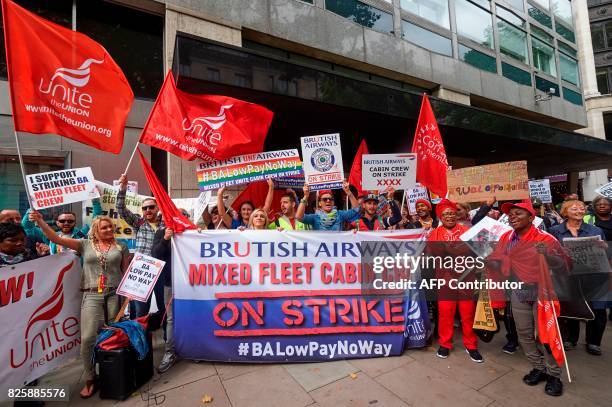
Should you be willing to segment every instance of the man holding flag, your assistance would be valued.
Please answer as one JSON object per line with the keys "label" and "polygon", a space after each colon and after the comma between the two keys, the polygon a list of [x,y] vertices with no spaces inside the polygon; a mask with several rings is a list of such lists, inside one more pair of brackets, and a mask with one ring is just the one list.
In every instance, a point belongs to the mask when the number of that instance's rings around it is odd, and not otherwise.
{"label": "man holding flag", "polygon": [[[560,396],[563,391],[563,385],[560,379],[561,367],[566,360],[556,317],[559,309],[552,286],[549,268],[556,273],[568,273],[569,260],[565,255],[559,243],[553,236],[534,227],[532,223],[536,213],[530,201],[517,203],[507,203],[502,206],[502,212],[508,215],[509,223],[513,230],[502,235],[495,250],[487,259],[487,266],[490,271],[501,274],[503,278],[522,283],[522,288],[512,291],[510,300],[518,334],[519,342],[526,356],[534,368],[522,378],[525,384],[533,386],[546,380],[545,392],[552,396]],[[494,306],[499,305],[499,295],[493,301]]]}

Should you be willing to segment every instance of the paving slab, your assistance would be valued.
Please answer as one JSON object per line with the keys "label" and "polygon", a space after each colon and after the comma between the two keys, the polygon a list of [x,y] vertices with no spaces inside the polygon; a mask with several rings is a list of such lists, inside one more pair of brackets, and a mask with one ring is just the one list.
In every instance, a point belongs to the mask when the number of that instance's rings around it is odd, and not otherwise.
{"label": "paving slab", "polygon": [[320,406],[329,406],[374,407],[381,406],[387,407],[396,406],[398,407],[409,406],[398,397],[368,376],[361,372],[355,375],[355,378],[350,377],[346,377],[310,392],[311,397],[316,400]]}
{"label": "paving slab", "polygon": [[218,374],[213,364],[208,362],[203,362],[197,363],[187,360],[179,360],[173,367],[166,372],[162,374],[155,373],[153,379],[146,384],[149,390],[156,393],[161,392],[197,381]]}
{"label": "paving slab", "polygon": [[486,406],[491,403],[493,399],[457,381],[456,377],[443,374],[437,370],[419,361],[415,361],[395,369],[376,378],[375,380],[406,402],[414,407],[423,406],[435,406],[446,405],[471,407]]}
{"label": "paving slab", "polygon": [[273,366],[266,366],[262,368],[233,378],[223,382],[227,394],[233,407],[271,407],[275,406],[284,407],[304,407],[313,403],[314,401],[308,394],[293,378],[283,367],[277,365]]}
{"label": "paving slab", "polygon": [[244,374],[249,373],[262,368],[266,366],[266,364],[258,364],[236,363],[214,363],[215,368],[221,380],[227,380]]}
{"label": "paving slab", "polygon": [[359,369],[346,361],[337,361],[320,363],[286,364],[283,366],[291,375],[307,392],[326,385],[349,375],[352,373],[359,371]]}
{"label": "paving slab", "polygon": [[353,359],[348,361],[349,363],[357,368],[371,377],[376,377],[403,365],[414,361],[409,350],[402,355],[383,358]]}

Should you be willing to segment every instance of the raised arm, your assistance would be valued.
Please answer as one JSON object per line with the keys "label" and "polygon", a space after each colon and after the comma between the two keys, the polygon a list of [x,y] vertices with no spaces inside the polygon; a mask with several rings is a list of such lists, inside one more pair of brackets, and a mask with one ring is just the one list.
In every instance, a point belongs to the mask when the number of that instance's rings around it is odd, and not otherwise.
{"label": "raised arm", "polygon": [[119,191],[117,195],[116,206],[117,211],[120,216],[131,226],[136,227],[141,218],[140,216],[131,212],[130,210],[126,208],[126,203],[125,203],[127,188],[128,179],[126,174],[122,174],[119,180]]}
{"label": "raised arm", "polygon": [[392,216],[383,220],[387,223],[386,227],[394,226],[402,220],[401,211],[397,203],[394,198],[394,191],[393,187],[388,189],[387,199],[389,203],[392,212]]}
{"label": "raised arm", "polygon": [[268,187],[268,191],[266,196],[264,205],[263,209],[268,215],[269,216],[270,215],[270,211],[272,207],[273,202],[274,190],[274,184],[271,178],[267,178]]}
{"label": "raised arm", "polygon": [[[232,218],[229,214],[225,207],[223,199],[223,194],[225,190],[225,186],[218,189],[217,200],[217,207],[219,215],[222,217],[222,220],[226,228],[231,228]],[[214,225],[215,229],[219,225]]]}
{"label": "raised arm", "polygon": [[78,251],[80,247],[80,241],[77,239],[68,238],[59,236],[44,220],[41,215],[38,211],[32,210],[29,215],[29,219],[37,224],[42,231],[45,236],[52,242],[76,251]]}
{"label": "raised arm", "polygon": [[345,179],[343,182],[343,189],[349,198],[351,205],[352,208],[358,207],[359,205],[358,199],[353,195],[350,189],[350,185]]}
{"label": "raised arm", "polygon": [[304,195],[302,199],[301,199],[298,207],[295,216],[298,221],[302,221],[304,217],[307,204],[310,192],[310,188],[309,188],[308,184],[305,183],[303,189]]}

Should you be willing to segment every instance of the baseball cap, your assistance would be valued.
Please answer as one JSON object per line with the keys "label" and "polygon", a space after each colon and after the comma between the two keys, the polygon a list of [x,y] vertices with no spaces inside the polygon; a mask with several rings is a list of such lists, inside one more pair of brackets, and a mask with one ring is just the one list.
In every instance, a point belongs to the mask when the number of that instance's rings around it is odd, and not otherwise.
{"label": "baseball cap", "polygon": [[379,202],[379,198],[378,195],[374,194],[369,194],[364,197],[363,202],[372,201]]}
{"label": "baseball cap", "polygon": [[527,201],[529,200],[517,203],[505,203],[501,206],[501,210],[504,214],[508,214],[511,209],[515,207],[517,207],[526,210],[533,216],[535,216],[535,211],[530,201]]}

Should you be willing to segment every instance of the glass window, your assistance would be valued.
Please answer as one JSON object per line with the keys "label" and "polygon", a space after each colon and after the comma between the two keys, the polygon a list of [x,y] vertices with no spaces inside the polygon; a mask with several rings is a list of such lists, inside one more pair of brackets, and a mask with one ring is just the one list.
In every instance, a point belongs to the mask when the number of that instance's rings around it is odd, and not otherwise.
{"label": "glass window", "polygon": [[547,27],[552,29],[552,20],[550,16],[546,12],[535,6],[529,3],[528,4],[528,12],[529,16],[541,24]]}
{"label": "glass window", "polygon": [[528,64],[528,59],[527,36],[525,32],[502,20],[498,19],[498,25],[500,44],[500,52],[506,55]]}
{"label": "glass window", "polygon": [[533,64],[535,68],[543,72],[556,77],[556,69],[555,56],[554,49],[550,46],[532,37],[532,46]]}
{"label": "glass window", "polygon": [[530,0],[537,4],[546,9],[549,9],[549,0]]}
{"label": "glass window", "polygon": [[612,48],[612,21],[608,22],[606,22],[605,27],[606,47],[607,48]]}
{"label": "glass window", "polygon": [[496,10],[497,15],[507,21],[513,24],[522,28],[526,28],[526,24],[524,20],[513,13],[507,10],[500,6],[498,6]]}
{"label": "glass window", "polygon": [[502,72],[503,76],[518,83],[522,85],[531,86],[532,84],[531,75],[529,72],[525,71],[505,62],[502,62]]}
{"label": "glass window", "polygon": [[559,55],[560,68],[561,78],[564,80],[577,86],[579,86],[579,72],[578,63],[575,59],[568,57],[561,53]]}
{"label": "glass window", "polygon": [[451,40],[447,38],[404,20],[402,20],[402,34],[404,39],[431,51],[450,56],[452,56],[452,45]]}
{"label": "glass window", "polygon": [[555,90],[554,91],[553,95],[559,97],[560,95],[559,87],[557,84],[536,75],[535,78],[535,85],[537,89],[543,92],[549,92],[551,88]]}
{"label": "glass window", "polygon": [[573,27],[572,11],[571,7],[570,0],[552,0],[552,8],[553,14],[571,27],[572,25]]}
{"label": "glass window", "polygon": [[580,93],[576,92],[565,87],[563,87],[563,95],[564,99],[574,104],[581,106],[582,104],[582,97]]}
{"label": "glass window", "polygon": [[576,58],[577,58],[577,51],[573,48],[561,41],[557,41],[559,50],[567,54]]}
{"label": "glass window", "polygon": [[393,19],[391,14],[361,2],[354,0],[325,0],[325,5],[326,9],[366,27],[379,31],[389,33],[393,30]]}
{"label": "glass window", "polygon": [[90,37],[104,46],[123,71],[136,97],[155,99],[164,79],[163,64],[163,32],[164,20],[162,16],[154,15],[126,7],[108,3],[103,1],[79,1],[77,5],[77,29]]}
{"label": "glass window", "polygon": [[506,3],[510,4],[512,7],[522,12],[524,9],[524,5],[523,0],[506,0]]}
{"label": "glass window", "polygon": [[436,24],[446,28],[450,28],[449,19],[449,13],[448,0],[401,0],[400,2],[401,8]]}
{"label": "glass window", "polygon": [[601,69],[597,69],[596,74],[598,90],[601,94],[606,94],[610,93],[609,89],[608,80],[607,70],[608,69],[605,68]]}
{"label": "glass window", "polygon": [[488,0],[470,0],[474,3],[475,3],[488,10],[490,10],[490,1]]}
{"label": "glass window", "polygon": [[455,5],[457,28],[457,33],[471,39],[480,44],[493,48],[492,18],[490,13],[473,4],[466,0],[456,0]]}
{"label": "glass window", "polygon": [[598,50],[605,49],[604,31],[604,27],[601,23],[596,25],[591,25],[591,33],[593,49]]}
{"label": "glass window", "polygon": [[537,37],[539,39],[551,45],[554,44],[553,37],[541,29],[532,24],[530,24],[531,32],[532,35]]}
{"label": "glass window", "polygon": [[493,57],[458,43],[459,59],[477,68],[494,73],[497,73],[496,59]]}
{"label": "glass window", "polygon": [[574,32],[563,25],[557,21],[556,22],[555,27],[557,33],[567,40],[573,43],[575,43],[575,36]]}

